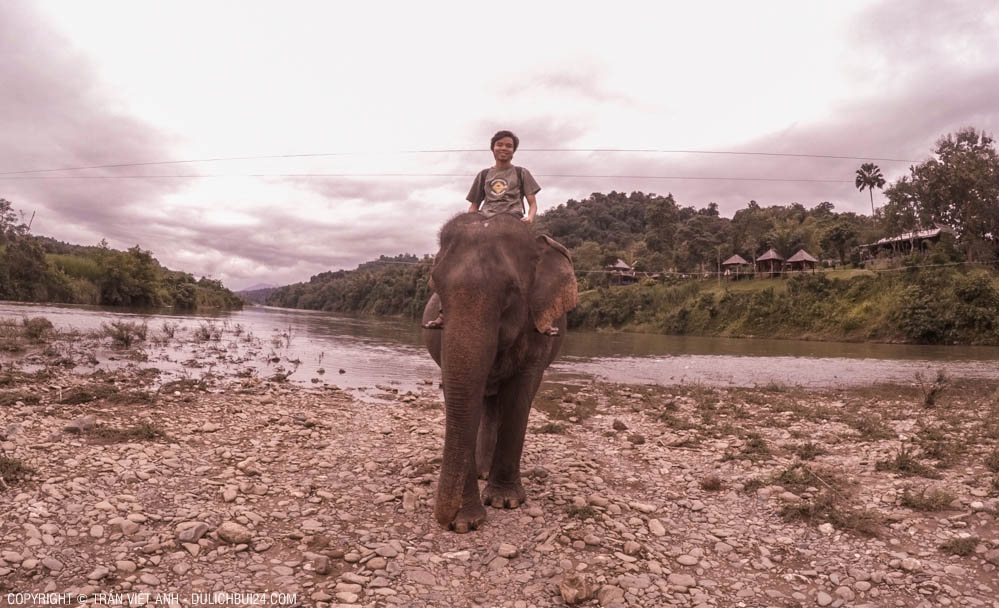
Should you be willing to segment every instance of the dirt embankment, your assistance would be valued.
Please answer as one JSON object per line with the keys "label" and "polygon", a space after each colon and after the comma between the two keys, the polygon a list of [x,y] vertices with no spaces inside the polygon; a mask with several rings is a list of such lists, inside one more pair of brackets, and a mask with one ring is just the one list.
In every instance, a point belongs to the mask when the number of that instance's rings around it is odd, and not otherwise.
{"label": "dirt embankment", "polygon": [[925,403],[934,385],[817,393],[783,387],[724,391],[695,387],[546,386],[535,405],[522,464],[529,504],[517,510],[490,510],[485,528],[463,536],[443,531],[432,520],[432,503],[443,437],[443,408],[438,390],[429,384],[420,394],[387,394],[381,403],[362,402],[330,385],[299,386],[252,377],[187,380],[164,385],[141,363],[114,373],[74,374],[67,364],[24,373],[7,358],[0,373],[0,429],[5,485],[0,490],[0,603],[29,603],[28,593],[82,594],[92,604],[124,599],[127,603],[300,605],[541,607],[576,602],[590,606],[999,606],[999,480],[999,402],[994,385],[939,386],[931,407]]}

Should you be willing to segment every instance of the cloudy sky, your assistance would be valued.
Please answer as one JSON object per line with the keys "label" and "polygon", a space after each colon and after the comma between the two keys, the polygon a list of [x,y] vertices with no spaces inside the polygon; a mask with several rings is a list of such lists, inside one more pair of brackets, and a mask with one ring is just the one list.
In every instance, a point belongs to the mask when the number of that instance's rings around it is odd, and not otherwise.
{"label": "cloudy sky", "polygon": [[[233,288],[300,281],[326,269],[351,268],[380,254],[433,253],[439,224],[468,205],[463,200],[475,172],[492,163],[487,140],[496,129],[512,128],[523,140],[514,163],[529,167],[541,183],[540,211],[594,192],[671,192],[683,206],[716,202],[727,216],[754,198],[762,205],[832,201],[837,209],[870,213],[868,194],[855,191],[851,179],[862,158],[874,158],[890,181],[927,156],[937,137],[968,125],[996,134],[999,117],[999,8],[994,0],[959,2],[905,0],[882,2],[734,2],[602,3],[599,8],[567,10],[562,3],[498,3],[166,2],[1,0],[0,10],[0,195],[28,214],[35,213],[33,232],[84,245],[106,239],[116,249],[139,245],[170,267],[220,279]],[[758,152],[851,157],[846,159],[678,152]]]}

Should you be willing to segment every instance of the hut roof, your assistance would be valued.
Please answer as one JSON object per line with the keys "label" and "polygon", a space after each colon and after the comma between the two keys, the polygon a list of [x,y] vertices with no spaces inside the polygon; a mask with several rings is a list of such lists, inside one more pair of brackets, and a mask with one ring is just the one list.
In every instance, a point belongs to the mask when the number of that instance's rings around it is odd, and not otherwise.
{"label": "hut roof", "polygon": [[868,247],[888,244],[897,242],[939,237],[943,232],[954,233],[950,228],[943,226],[937,226],[936,228],[919,231],[909,232],[893,236],[880,239],[874,243],[863,245]]}
{"label": "hut roof", "polygon": [[627,263],[620,259],[617,259],[616,263],[608,266],[608,268],[613,269],[626,270],[630,270],[632,269]]}
{"label": "hut roof", "polygon": [[817,263],[817,260],[803,249],[802,248],[791,257],[786,261],[790,262],[808,262]]}
{"label": "hut roof", "polygon": [[745,265],[750,263],[737,254],[725,260],[722,264],[723,266],[734,265]]}
{"label": "hut roof", "polygon": [[761,261],[774,260],[779,260],[783,261],[785,259],[778,254],[775,250],[771,248],[765,253],[757,258],[757,262]]}

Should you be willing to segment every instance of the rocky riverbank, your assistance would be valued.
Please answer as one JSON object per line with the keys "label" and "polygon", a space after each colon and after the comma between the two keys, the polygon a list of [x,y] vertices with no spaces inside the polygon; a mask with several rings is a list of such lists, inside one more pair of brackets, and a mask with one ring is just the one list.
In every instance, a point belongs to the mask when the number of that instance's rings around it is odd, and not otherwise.
{"label": "rocky riverbank", "polygon": [[993,382],[951,386],[945,379],[908,386],[820,392],[777,386],[754,389],[709,389],[697,386],[629,387],[595,384],[544,387],[533,411],[522,464],[529,504],[517,510],[491,510],[484,528],[463,536],[441,530],[431,518],[443,436],[445,414],[434,378],[417,393],[395,394],[389,387],[378,401],[362,401],[320,380],[306,386],[252,376],[165,380],[133,351],[131,366],[79,375],[69,364],[45,365],[45,357],[69,352],[49,343],[26,369],[24,353],[4,359],[0,373],[0,472],[0,604],[40,603],[46,592],[90,603],[193,605],[202,604],[539,607],[575,603],[588,606],[998,606],[999,582],[999,395]]}

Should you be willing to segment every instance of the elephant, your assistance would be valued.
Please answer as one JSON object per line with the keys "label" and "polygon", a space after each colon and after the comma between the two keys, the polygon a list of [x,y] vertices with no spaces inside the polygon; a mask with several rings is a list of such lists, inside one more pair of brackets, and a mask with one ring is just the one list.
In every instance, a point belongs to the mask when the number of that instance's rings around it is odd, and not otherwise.
{"label": "elephant", "polygon": [[[536,234],[529,225],[512,215],[503,214],[490,217],[474,212],[459,214],[444,225],[439,234],[440,247],[431,274],[432,295],[423,312],[424,324],[445,310],[443,328],[422,330],[428,351],[441,368],[445,403],[445,438],[434,515],[440,526],[463,534],[480,526],[487,519],[483,503],[499,508],[516,508],[527,500],[520,476],[520,463],[531,405],[545,370],[559,353],[566,330],[566,312],[577,304],[577,287],[569,251],[549,237]],[[478,477],[488,480],[480,498]],[[553,326],[559,330],[555,337],[543,333]]]}

